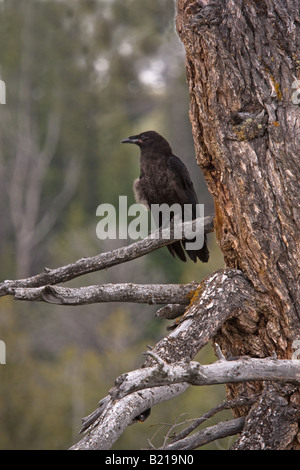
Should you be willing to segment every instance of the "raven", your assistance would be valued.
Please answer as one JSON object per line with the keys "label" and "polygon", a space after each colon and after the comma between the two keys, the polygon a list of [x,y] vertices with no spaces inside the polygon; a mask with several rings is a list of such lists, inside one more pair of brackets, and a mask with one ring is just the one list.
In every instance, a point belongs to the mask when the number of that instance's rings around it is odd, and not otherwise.
{"label": "raven", "polygon": [[[121,143],[129,143],[138,145],[140,148],[140,177],[134,181],[133,189],[136,201],[145,204],[150,210],[152,204],[156,204],[161,205],[165,203],[170,207],[174,204],[179,204],[183,211],[185,204],[190,204],[192,208],[192,218],[196,218],[196,205],[198,201],[188,170],[182,161],[172,153],[172,150],[167,140],[155,131],[147,131],[137,135],[131,136],[121,141]],[[173,257],[178,256],[182,261],[186,261],[185,251],[193,262],[196,262],[198,257],[202,262],[207,262],[209,258],[209,252],[207,246],[206,234],[204,236],[204,243],[201,249],[193,250],[185,248],[185,241],[177,241],[166,246]],[[158,226],[161,226],[161,219]]]}

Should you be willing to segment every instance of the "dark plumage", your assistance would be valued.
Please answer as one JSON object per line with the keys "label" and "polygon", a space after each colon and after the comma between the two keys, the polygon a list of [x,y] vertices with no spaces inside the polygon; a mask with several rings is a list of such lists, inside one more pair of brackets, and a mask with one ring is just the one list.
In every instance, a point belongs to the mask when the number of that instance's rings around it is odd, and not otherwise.
{"label": "dark plumage", "polygon": [[[140,166],[140,175],[139,179],[135,180],[133,188],[135,196],[137,202],[145,204],[150,209],[152,204],[161,204],[165,203],[170,206],[177,203],[183,208],[184,204],[191,204],[193,208],[192,218],[196,218],[196,205],[198,201],[189,173],[185,165],[177,156],[173,155],[172,150],[168,142],[161,135],[154,131],[148,131],[122,140],[122,143],[130,143],[138,145],[141,153]],[[167,246],[170,252],[173,256],[177,255],[182,261],[186,261],[185,251],[195,263],[198,257],[202,262],[207,262],[209,258],[209,254],[205,235],[203,248],[196,250],[185,250],[185,242],[179,240]]]}

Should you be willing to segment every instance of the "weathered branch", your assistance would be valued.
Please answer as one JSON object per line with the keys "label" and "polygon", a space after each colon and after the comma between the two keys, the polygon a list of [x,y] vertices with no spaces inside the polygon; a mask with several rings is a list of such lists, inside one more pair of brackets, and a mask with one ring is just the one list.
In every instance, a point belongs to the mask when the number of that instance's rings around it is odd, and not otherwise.
{"label": "weathered branch", "polygon": [[[76,448],[107,448],[113,444],[133,419],[148,408],[150,397],[153,405],[172,398],[176,394],[183,393],[187,386],[187,382],[173,384],[150,388],[146,371],[155,370],[168,364],[171,370],[174,363],[187,361],[185,366],[197,353],[216,333],[227,319],[232,316],[238,315],[241,309],[249,313],[256,309],[256,295],[251,284],[245,279],[241,271],[233,269],[225,269],[217,272],[205,279],[196,290],[185,312],[176,329],[171,332],[167,337],[162,339],[152,350],[152,357],[148,357],[143,367],[138,373],[145,374],[145,390],[139,390],[116,400],[113,389],[112,394],[100,402],[100,407],[84,420],[83,430],[91,429],[88,435],[76,445]],[[107,428],[114,429],[114,439],[107,440]],[[143,405],[140,400],[142,396],[144,400]],[[182,380],[186,379],[184,372]],[[157,362],[162,362],[158,367]],[[136,403],[134,397],[138,397]],[[132,402],[129,397],[133,397]]]}
{"label": "weathered branch", "polygon": [[102,413],[101,407],[93,413],[93,420],[94,426],[90,432],[80,441],[70,448],[73,450],[102,450],[109,449],[125,430],[127,426],[131,424],[135,417],[155,405],[174,398],[184,392],[187,388],[187,384],[176,384],[178,385],[163,387],[157,387],[153,389],[147,389],[131,394],[116,402],[104,399],[104,409]]}
{"label": "weathered branch", "polygon": [[15,299],[19,300],[34,301],[40,301],[64,305],[79,305],[96,303],[101,302],[134,302],[152,304],[163,304],[168,303],[181,304],[181,306],[187,305],[199,284],[195,283],[185,284],[151,284],[147,285],[127,283],[121,284],[111,284],[99,285],[77,288],[69,288],[57,286],[48,286],[36,288],[12,288],[11,292]]}
{"label": "weathered branch", "polygon": [[[216,414],[225,410],[233,409],[237,407],[246,406],[252,406],[259,397],[258,395],[253,395],[249,397],[240,397],[236,399],[230,401],[226,400],[215,407],[204,413],[201,417],[188,420],[186,423],[180,423],[180,425],[185,424],[190,421],[190,424],[184,429],[178,433],[174,434],[170,437],[170,431],[168,432],[169,436],[166,436],[165,441],[164,448],[168,449],[168,446],[177,443],[178,441],[182,441],[198,427],[206,421],[212,418]],[[174,432],[176,424],[172,426]]]}
{"label": "weathered branch", "polygon": [[[170,234],[168,228],[161,231],[157,230],[144,239],[131,244],[129,246],[123,247],[91,257],[81,259],[68,265],[53,269],[45,268],[45,272],[25,279],[15,280],[7,280],[0,284],[0,296],[11,295],[14,289],[19,288],[31,288],[57,284],[62,282],[66,282],[77,277],[90,273],[102,270],[135,259],[171,243],[174,239],[172,229]],[[205,233],[213,232],[214,228],[214,216],[205,217],[203,221]],[[192,227],[196,227],[196,221],[190,221],[182,224],[182,233],[189,233]],[[175,226],[174,230],[178,231]]]}
{"label": "weathered branch", "polygon": [[238,360],[228,361],[220,361],[207,365],[202,365],[197,362],[190,362],[182,361],[175,363],[169,364],[162,362],[155,366],[136,370],[122,375],[116,380],[116,384],[114,388],[110,390],[110,394],[113,399],[117,400],[129,394],[145,388],[185,382],[194,385],[200,386],[218,384],[255,381],[259,380],[270,381],[280,381],[296,383],[300,384],[300,361],[296,360],[279,360],[271,358],[258,359],[254,358],[243,358]]}
{"label": "weathered branch", "polygon": [[[259,296],[254,290],[252,284],[244,277],[242,272],[236,269],[222,269],[209,276],[200,283],[193,296],[182,318],[176,323],[177,327],[169,335],[164,338],[154,347],[153,352],[162,359],[167,362],[171,363],[183,360],[191,360],[219,330],[227,319],[239,316],[241,311],[250,316],[257,312]],[[152,358],[148,358],[145,365],[150,366],[154,363]]]}
{"label": "weathered branch", "polygon": [[[91,418],[87,418],[84,423],[84,428],[93,424],[94,426],[90,433],[71,449],[106,449],[110,447],[137,415],[143,412],[146,408],[170,399],[185,391],[187,383],[200,386],[216,384],[258,380],[269,381],[280,381],[296,383],[300,383],[300,365],[298,360],[279,360],[270,358],[262,359],[243,358],[235,361],[220,361],[213,364],[203,366],[198,363],[182,361],[174,364],[167,364],[156,358],[159,363],[153,367],[143,368],[121,375],[116,381],[116,385],[111,389],[108,397],[101,401],[99,409],[92,413]],[[195,436],[182,438],[175,444],[170,444],[166,449],[192,449],[202,445],[208,434],[208,430],[195,433]],[[218,436],[218,432],[225,433],[221,436],[231,435],[226,426],[218,425],[214,428],[213,436]],[[243,422],[239,422],[239,430],[233,433],[240,432],[244,423],[244,417]]]}
{"label": "weathered branch", "polygon": [[158,310],[155,314],[155,316],[164,319],[168,319],[168,320],[176,318],[180,316],[184,313],[185,309],[185,305],[179,304],[174,303],[172,304],[168,304]]}
{"label": "weathered branch", "polygon": [[179,441],[170,444],[164,447],[164,450],[192,450],[216,440],[220,439],[240,433],[243,429],[245,421],[245,417],[241,417],[228,421],[219,423],[215,425],[208,427],[193,434]]}

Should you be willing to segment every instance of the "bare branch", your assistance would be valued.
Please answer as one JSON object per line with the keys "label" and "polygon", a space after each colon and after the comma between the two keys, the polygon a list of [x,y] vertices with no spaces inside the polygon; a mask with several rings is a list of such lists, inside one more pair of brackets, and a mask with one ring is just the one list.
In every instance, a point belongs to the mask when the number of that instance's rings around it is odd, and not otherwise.
{"label": "bare branch", "polygon": [[110,400],[102,414],[97,412],[97,409],[93,414],[93,418],[94,426],[90,432],[80,441],[70,448],[72,450],[102,450],[109,449],[113,444],[121,435],[129,424],[131,424],[135,417],[143,412],[145,409],[150,408],[157,404],[174,398],[184,392],[188,384],[178,384],[170,387],[157,387],[153,389],[147,389],[129,395],[120,400],[114,402]]}
{"label": "bare branch", "polygon": [[184,313],[186,307],[184,305],[173,303],[175,304],[170,304],[166,305],[158,310],[155,314],[155,316],[164,319],[168,319],[168,320],[176,318],[180,316]]}
{"label": "bare branch", "polygon": [[161,362],[155,366],[136,370],[122,375],[116,380],[116,384],[114,388],[110,390],[111,397],[115,400],[119,399],[128,394],[135,392],[144,388],[160,386],[184,382],[198,386],[261,380],[268,381],[280,381],[296,383],[300,383],[300,360],[281,360],[269,358],[260,359],[252,358],[242,358],[242,359],[231,361],[218,361],[212,364],[206,365],[202,365],[197,362],[189,362],[183,361],[170,364]]}
{"label": "bare branch", "polygon": [[[98,271],[135,259],[169,244],[174,240],[173,233],[169,234],[169,228],[162,231],[157,230],[144,239],[131,244],[128,246],[97,255],[93,257],[83,258],[71,264],[54,269],[45,268],[45,272],[25,279],[15,280],[7,280],[0,284],[0,296],[12,294],[12,288],[27,287],[38,287],[57,284],[61,282],[66,282],[77,277],[93,272]],[[205,233],[213,232],[214,228],[213,216],[209,216],[204,219],[204,229]],[[188,233],[188,228],[195,227],[196,221],[190,221],[182,224],[184,232]]]}
{"label": "bare branch", "polygon": [[178,284],[153,284],[147,285],[127,283],[121,284],[114,284],[96,285],[78,288],[69,288],[57,286],[48,286],[37,288],[11,288],[11,293],[16,300],[39,301],[64,305],[81,305],[102,302],[134,302],[152,304],[163,304],[169,302],[184,305],[188,304],[198,286],[197,282],[184,285]]}
{"label": "bare branch", "polygon": [[170,444],[164,447],[164,450],[192,450],[204,445],[215,440],[234,435],[241,432],[243,429],[245,421],[245,417],[241,417],[228,421],[219,423],[215,425],[206,428],[198,432],[179,441]]}
{"label": "bare branch", "polygon": [[[258,378],[251,362],[244,361],[221,361],[209,366],[202,366],[197,363],[189,362],[206,343],[212,338],[228,318],[239,314],[241,310],[251,313],[256,309],[256,300],[257,296],[251,284],[244,277],[240,270],[233,269],[225,269],[217,272],[205,279],[196,290],[182,318],[179,322],[177,328],[159,342],[151,351],[154,357],[148,357],[141,369],[123,375],[118,379],[114,388],[110,391],[110,395],[101,401],[101,406],[84,420],[83,431],[94,424],[90,431],[91,435],[83,440],[83,448],[88,448],[89,443],[95,447],[107,446],[106,433],[106,426],[112,426],[118,429],[122,421],[122,433],[128,424],[126,406],[121,405],[126,398],[134,396],[146,396],[150,394],[154,403],[158,403],[171,398],[173,393],[182,393],[187,387],[187,381],[197,384],[222,383],[230,381],[253,380]],[[290,380],[295,379],[296,361],[291,361],[293,370],[286,368],[287,364],[279,365],[281,377],[286,377],[291,371]],[[130,417],[133,419],[148,408],[147,398],[142,408],[138,400],[135,410],[130,407]],[[106,423],[106,412],[118,404],[120,413],[125,413],[125,420],[116,410],[113,414],[115,422]],[[274,359],[269,359],[267,373],[271,379],[274,374]],[[247,374],[243,374],[244,364],[248,364],[246,370]],[[155,357],[159,357],[161,360],[158,366]],[[266,379],[261,369],[261,380]],[[81,448],[81,443],[77,443],[77,448]],[[110,440],[110,446],[115,442]],[[162,393],[166,395],[163,400]]]}
{"label": "bare branch", "polygon": [[[93,425],[90,433],[71,449],[106,449],[110,447],[137,415],[154,405],[171,399],[185,391],[188,383],[195,385],[207,385],[257,380],[272,381],[280,381],[300,383],[300,370],[299,361],[295,360],[260,359],[244,358],[236,361],[219,361],[213,364],[203,366],[195,362],[188,363],[184,361],[173,364],[168,364],[161,361],[154,367],[143,368],[121,375],[116,381],[116,385],[110,391],[109,396],[101,400],[99,408],[84,420],[83,431]],[[172,443],[165,448],[170,449],[191,449],[203,444],[202,438],[208,434],[201,431],[190,438],[183,437],[176,443]],[[242,405],[240,399],[231,406]],[[213,436],[218,436],[217,431],[219,427],[215,427]],[[251,400],[246,397],[247,405],[251,404]],[[243,430],[240,428],[232,434]],[[189,432],[195,429],[195,425]],[[221,424],[220,429],[224,429]]]}
{"label": "bare branch", "polygon": [[176,435],[171,438],[171,444],[172,444],[185,438],[191,433],[199,426],[207,420],[211,418],[218,413],[224,410],[227,410],[243,406],[252,406],[259,397],[258,393],[249,397],[239,397],[235,399],[228,401],[227,400],[219,404],[215,407],[210,410],[200,417],[187,421],[192,423],[182,431]]}
{"label": "bare branch", "polygon": [[[191,360],[205,345],[208,341],[214,337],[225,321],[229,318],[239,315],[241,309],[246,312],[252,313],[257,310],[257,293],[255,292],[251,283],[245,279],[242,272],[236,269],[223,269],[214,273],[203,280],[195,290],[195,292],[183,316],[176,323],[176,328],[156,345],[153,352],[169,363],[185,360]],[[146,362],[147,367],[154,364],[150,357]]]}

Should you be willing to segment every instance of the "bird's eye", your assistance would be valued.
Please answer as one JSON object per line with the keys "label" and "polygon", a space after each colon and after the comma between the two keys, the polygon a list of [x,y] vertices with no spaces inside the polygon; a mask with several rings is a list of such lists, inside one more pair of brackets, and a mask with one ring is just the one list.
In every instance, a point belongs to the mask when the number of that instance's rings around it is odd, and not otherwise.
{"label": "bird's eye", "polygon": [[148,138],[149,137],[143,134],[141,134],[142,141],[143,140],[147,140]]}

